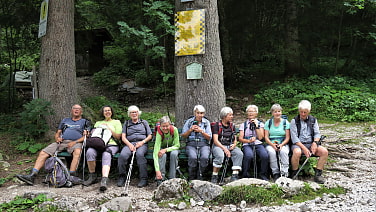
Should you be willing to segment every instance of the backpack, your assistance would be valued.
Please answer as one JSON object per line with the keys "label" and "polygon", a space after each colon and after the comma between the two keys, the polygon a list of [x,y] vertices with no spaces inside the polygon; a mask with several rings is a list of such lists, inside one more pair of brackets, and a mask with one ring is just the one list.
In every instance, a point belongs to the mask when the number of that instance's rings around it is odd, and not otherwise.
{"label": "backpack", "polygon": [[[283,129],[286,130],[286,120],[288,120],[288,116],[286,115],[282,115],[283,123]],[[273,115],[269,120],[268,127],[270,129],[272,124],[272,120],[274,119]]]}
{"label": "backpack", "polygon": [[70,174],[64,163],[56,156],[52,156],[54,157],[49,157],[45,162],[44,168],[47,173],[45,181],[48,185],[56,188],[65,186],[70,188],[73,184],[71,180]]}
{"label": "backpack", "polygon": [[112,136],[112,132],[110,130],[101,128],[100,127],[98,128],[94,128],[91,134],[91,137],[87,138],[86,145],[85,147],[88,148],[93,148],[97,150],[97,151],[104,152],[108,143]]}
{"label": "backpack", "polygon": [[[125,134],[128,135],[127,132],[127,128],[128,130],[130,120],[127,120],[125,123]],[[140,119],[140,121],[143,125],[145,129],[145,136],[147,137],[148,136],[147,133],[147,129],[146,125],[142,119]]]}
{"label": "backpack", "polygon": [[[219,129],[218,130],[218,139],[220,134],[221,135],[223,136],[223,126],[221,121],[216,121],[218,122],[211,122],[211,129],[213,133],[213,130],[216,124],[218,124]],[[234,126],[232,122],[230,122],[230,127],[232,130],[232,132],[230,140],[230,144],[220,142],[225,145],[230,145],[233,139],[234,134],[235,130]],[[214,141],[211,142],[214,143]]]}
{"label": "backpack", "polygon": [[[307,124],[311,131],[312,140],[313,140],[314,134],[314,126],[316,122],[316,118],[310,115],[309,115],[307,119]],[[298,139],[300,135],[301,125],[300,121],[300,117],[298,114],[295,118],[294,116],[295,122],[295,123],[297,127]]]}
{"label": "backpack", "polygon": [[[157,131],[160,136],[161,134],[162,140],[163,142],[164,138],[164,134],[160,128],[160,122],[157,122],[155,126],[154,135],[155,137]],[[172,124],[171,123],[169,129],[169,133],[173,138],[174,136],[174,128]]]}

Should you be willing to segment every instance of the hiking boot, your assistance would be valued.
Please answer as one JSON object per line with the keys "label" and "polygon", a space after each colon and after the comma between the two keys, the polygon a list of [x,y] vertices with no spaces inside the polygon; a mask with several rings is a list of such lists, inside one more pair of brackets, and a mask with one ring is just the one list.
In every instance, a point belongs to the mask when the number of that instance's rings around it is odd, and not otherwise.
{"label": "hiking boot", "polygon": [[102,177],[100,188],[100,191],[103,192],[107,190],[107,185],[108,177]]}
{"label": "hiking boot", "polygon": [[321,176],[322,172],[322,170],[316,169],[315,170],[315,175],[314,180],[316,183],[323,184],[325,183],[325,179]]}
{"label": "hiking boot", "polygon": [[281,176],[287,178],[288,176],[288,172],[282,172]]}
{"label": "hiking boot", "polygon": [[211,183],[216,184],[217,184],[218,180],[218,175],[212,175],[211,179]]}
{"label": "hiking boot", "polygon": [[298,172],[298,170],[292,170],[290,177],[292,180],[294,177]]}
{"label": "hiking boot", "polygon": [[88,186],[95,183],[96,181],[97,176],[96,173],[89,173],[89,177],[85,182],[84,180],[83,185]]}
{"label": "hiking boot", "polygon": [[117,182],[117,186],[119,187],[123,187],[125,184],[126,179],[126,175],[124,174],[120,174]]}
{"label": "hiking boot", "polygon": [[238,180],[239,178],[238,174],[232,174],[231,178],[230,179],[231,182]]}
{"label": "hiking boot", "polygon": [[145,179],[141,179],[139,183],[138,184],[139,189],[140,188],[145,187],[148,185],[148,181]]}
{"label": "hiking boot", "polygon": [[28,184],[29,185],[33,185],[34,183],[35,177],[37,176],[38,172],[34,171],[32,171],[31,174],[27,175],[16,175],[17,178],[22,181]]}
{"label": "hiking boot", "polygon": [[277,174],[273,174],[273,180],[276,181],[279,177],[280,179],[280,173],[275,173]]}
{"label": "hiking boot", "polygon": [[260,174],[260,177],[262,180],[269,181],[269,178],[264,174]]}
{"label": "hiking boot", "polygon": [[188,169],[188,173],[189,173],[188,177],[188,181],[190,181],[196,179],[197,174],[196,169],[196,167],[190,167],[189,165]]}
{"label": "hiking boot", "polygon": [[161,183],[162,185],[163,180],[162,179],[157,179],[156,182],[157,180],[157,185],[158,187]]}

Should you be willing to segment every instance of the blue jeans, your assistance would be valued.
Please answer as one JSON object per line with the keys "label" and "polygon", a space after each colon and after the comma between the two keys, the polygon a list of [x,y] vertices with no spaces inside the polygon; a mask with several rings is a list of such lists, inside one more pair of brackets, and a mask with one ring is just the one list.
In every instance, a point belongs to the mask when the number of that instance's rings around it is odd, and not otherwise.
{"label": "blue jeans", "polygon": [[262,144],[258,144],[260,145],[247,145],[243,146],[244,157],[243,158],[243,178],[248,178],[250,177],[249,170],[251,166],[253,167],[254,154],[253,149],[254,147],[258,158],[261,160],[260,174],[262,175],[266,175],[268,168],[268,166],[269,156],[265,148]]}

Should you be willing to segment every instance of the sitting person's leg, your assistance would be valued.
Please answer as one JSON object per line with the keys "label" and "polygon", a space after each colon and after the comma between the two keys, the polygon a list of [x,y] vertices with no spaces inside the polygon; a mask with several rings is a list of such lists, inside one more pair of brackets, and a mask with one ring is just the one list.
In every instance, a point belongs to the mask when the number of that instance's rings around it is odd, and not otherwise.
{"label": "sitting person's leg", "polygon": [[179,150],[174,150],[170,152],[170,160],[169,175],[169,179],[177,178],[176,177],[176,169],[178,166],[178,162]]}
{"label": "sitting person's leg", "polygon": [[269,166],[269,156],[265,148],[261,143],[260,145],[256,145],[256,151],[261,162],[260,171],[260,178],[268,181],[269,179],[267,175],[268,170]]}
{"label": "sitting person's leg", "polygon": [[39,172],[39,170],[43,167],[46,160],[55,152],[58,147],[58,144],[56,143],[52,143],[44,149],[40,151],[40,152],[34,165],[33,169],[32,169],[30,174],[26,175],[16,175],[17,178],[22,181],[30,185],[33,185],[34,183],[35,178]]}
{"label": "sitting person's leg", "polygon": [[96,168],[96,162],[97,152],[96,150],[92,148],[88,148],[88,149],[86,152],[86,158],[89,171],[89,177],[87,180],[83,179],[84,180],[86,180],[83,183],[85,186],[88,186],[96,182],[97,176],[95,172]]}
{"label": "sitting person's leg", "polygon": [[243,175],[242,173],[243,178],[249,178],[250,176],[249,171],[251,166],[251,162],[252,162],[254,158],[253,147],[250,145],[246,145],[244,146],[243,147],[243,164],[242,162],[243,170]]}
{"label": "sitting person's leg", "polygon": [[146,154],[148,150],[148,146],[146,145],[142,145],[141,147],[137,148],[136,154],[137,164],[139,168],[139,175],[140,181],[138,185],[138,187],[144,187],[148,185],[148,181],[147,164],[147,160],[145,157]]}
{"label": "sitting person's leg", "polygon": [[296,145],[292,145],[291,149],[293,153],[291,159],[291,164],[292,172],[290,176],[291,178],[295,176],[297,172],[299,167],[299,163],[302,153],[301,149],[300,147]]}
{"label": "sitting person's leg", "polygon": [[317,166],[315,172],[315,179],[314,177],[315,182],[322,184],[326,181],[325,180],[321,175],[328,158],[328,153],[327,149],[321,146],[320,145],[317,149],[316,153],[315,155],[319,157],[317,164]]}
{"label": "sitting person's leg", "polygon": [[125,185],[126,177],[126,165],[127,167],[129,157],[133,154],[132,153],[129,148],[128,146],[124,146],[118,158],[118,168],[119,176],[117,184],[117,186],[121,187]]}

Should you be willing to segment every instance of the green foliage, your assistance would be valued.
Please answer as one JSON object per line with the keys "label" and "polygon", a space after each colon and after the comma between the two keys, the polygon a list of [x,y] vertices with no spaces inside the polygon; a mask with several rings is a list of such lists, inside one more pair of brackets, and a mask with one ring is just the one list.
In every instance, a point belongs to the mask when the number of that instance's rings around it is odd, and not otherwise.
{"label": "green foliage", "polygon": [[42,135],[49,130],[45,117],[53,114],[53,110],[51,106],[51,103],[43,99],[35,99],[30,102],[23,105],[24,109],[19,115],[20,119],[19,123],[23,124],[17,124],[20,128],[21,134],[27,138],[38,138]]}
{"label": "green foliage", "polygon": [[241,202],[243,200],[247,202],[251,202],[257,204],[270,205],[278,201],[281,205],[281,198],[284,194],[282,189],[275,184],[269,188],[254,186],[250,186],[228,187],[224,187],[224,190],[220,196],[216,200],[219,202],[226,204],[233,204]]}
{"label": "green foliage", "polygon": [[94,125],[95,121],[97,121],[101,120],[100,115],[100,110],[103,106],[108,105],[112,107],[114,111],[113,118],[122,121],[126,120],[128,117],[127,112],[127,108],[118,102],[110,100],[103,96],[96,96],[94,97],[89,97],[84,99],[84,103],[93,110],[98,112],[97,113],[97,118],[94,119],[96,120],[92,120]]}
{"label": "green foliage", "polygon": [[39,143],[37,143],[37,142],[34,138],[30,137],[19,136],[15,139],[12,139],[11,143],[16,149],[17,150],[21,152],[26,152],[34,154],[38,152],[40,150],[45,147],[45,144]]}
{"label": "green foliage", "polygon": [[47,199],[45,194],[39,194],[38,196],[32,199],[24,198],[23,198],[19,196],[15,197],[15,199],[9,202],[7,202],[0,204],[0,210],[3,211],[25,211],[29,209],[37,209],[39,204],[40,204],[46,201],[50,201],[52,199]]}
{"label": "green foliage", "polygon": [[356,80],[345,77],[329,77],[311,76],[306,79],[292,78],[284,83],[277,81],[273,83],[259,93],[255,95],[255,103],[260,107],[260,111],[269,111],[271,105],[278,102],[284,109],[284,113],[292,117],[295,114],[297,114],[297,106],[300,101],[304,99],[309,100],[312,104],[312,113],[316,116],[337,121],[357,122],[355,121],[372,121],[372,116],[376,111],[376,96],[374,92],[375,84],[375,80]]}
{"label": "green foliage", "polygon": [[310,187],[308,183],[305,183],[305,185],[299,193],[289,197],[286,196],[283,191],[278,185],[274,184],[270,187],[247,186],[231,187],[224,187],[224,190],[220,196],[215,199],[215,201],[225,204],[237,204],[243,200],[247,202],[251,202],[255,204],[268,205],[280,205],[284,204],[288,200],[294,202],[303,202],[309,200],[314,199],[319,196],[321,196],[325,193],[331,193],[337,195],[346,193],[346,190],[342,187],[327,188],[323,186],[319,189],[315,191]]}
{"label": "green foliage", "polygon": [[6,178],[0,178],[0,187],[8,180]]}
{"label": "green foliage", "polygon": [[289,199],[290,201],[296,203],[303,202],[305,201],[314,199],[319,196],[320,196],[321,198],[324,193],[328,194],[331,193],[335,195],[345,194],[346,193],[346,189],[342,187],[336,186],[338,187],[328,188],[327,188],[323,186],[318,190],[316,191],[311,188],[308,183],[305,183],[303,188],[298,194],[293,196],[290,198]]}

